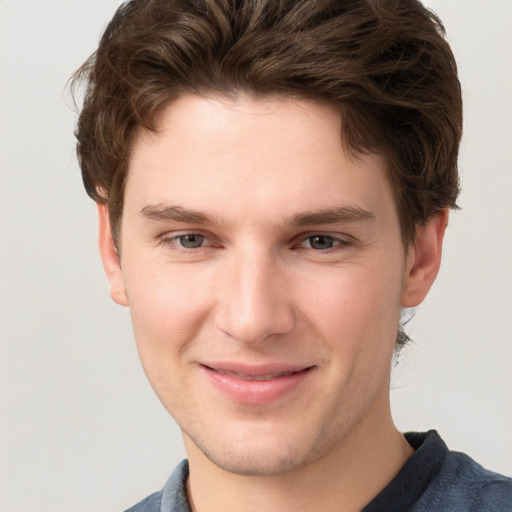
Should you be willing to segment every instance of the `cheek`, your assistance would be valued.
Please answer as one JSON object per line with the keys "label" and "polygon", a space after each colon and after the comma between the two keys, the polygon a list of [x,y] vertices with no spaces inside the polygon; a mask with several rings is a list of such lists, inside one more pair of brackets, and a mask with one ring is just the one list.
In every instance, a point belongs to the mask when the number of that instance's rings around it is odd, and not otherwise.
{"label": "cheek", "polygon": [[400,313],[401,271],[396,263],[393,268],[386,268],[382,265],[366,266],[355,266],[330,270],[323,278],[302,282],[304,286],[298,294],[303,297],[301,309],[305,318],[323,333],[325,339],[329,339],[334,351],[342,344],[345,350],[361,350],[370,346],[373,351],[382,348],[387,351],[394,346]]}
{"label": "cheek", "polygon": [[179,411],[181,403],[192,404],[193,400],[187,385],[187,375],[184,371],[182,354],[200,337],[200,331],[204,326],[208,308],[205,288],[194,287],[195,279],[191,279],[191,273],[183,272],[175,274],[163,269],[147,272],[139,265],[134,273],[126,272],[126,281],[129,304],[137,348],[144,371],[152,387],[163,404],[170,411]]}
{"label": "cheek", "polygon": [[400,311],[400,271],[388,272],[380,266],[371,268],[363,267],[341,276],[333,284],[333,292],[329,300],[317,301],[317,311],[321,322],[317,322],[330,355],[330,367],[329,372],[332,377],[326,381],[333,383],[329,392],[337,403],[345,403],[348,410],[356,411],[370,403],[379,391],[388,388],[391,362],[395,344]]}
{"label": "cheek", "polygon": [[163,352],[173,351],[177,348],[183,350],[182,346],[194,337],[208,311],[208,290],[204,278],[191,272],[184,266],[175,271],[164,265],[139,265],[125,268],[126,289],[137,343],[140,352],[145,351],[162,355]]}

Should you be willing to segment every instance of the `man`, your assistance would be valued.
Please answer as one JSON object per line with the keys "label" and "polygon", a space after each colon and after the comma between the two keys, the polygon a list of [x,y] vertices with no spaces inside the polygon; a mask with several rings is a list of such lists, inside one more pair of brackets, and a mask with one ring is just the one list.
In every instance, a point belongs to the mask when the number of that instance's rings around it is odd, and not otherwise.
{"label": "man", "polygon": [[114,301],[130,308],[141,362],[158,397],[182,430],[188,457],[174,472],[164,488],[131,509],[139,511],[296,510],[332,511],[423,510],[512,510],[512,480],[487,471],[463,454],[450,452],[436,432],[403,435],[395,428],[388,405],[391,356],[408,340],[400,327],[401,311],[421,304],[437,275],[449,208],[455,208],[458,191],[457,158],[463,116],[456,66],[439,20],[416,1],[197,0],[193,2],[137,0],[122,5],[106,29],[96,53],[79,71],[75,80],[86,79],[87,91],[77,130],[77,148],[87,193],[98,203],[101,253]]}

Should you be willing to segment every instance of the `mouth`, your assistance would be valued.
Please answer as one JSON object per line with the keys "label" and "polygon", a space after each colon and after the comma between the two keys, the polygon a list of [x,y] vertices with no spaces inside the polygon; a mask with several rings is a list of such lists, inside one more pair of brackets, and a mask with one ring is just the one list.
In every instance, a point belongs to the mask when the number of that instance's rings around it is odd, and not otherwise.
{"label": "mouth", "polygon": [[210,370],[222,375],[227,375],[239,379],[251,381],[267,381],[296,374],[305,371],[310,369],[308,368],[297,371],[267,372],[269,373],[255,374],[251,375],[222,369],[217,369],[206,367]]}
{"label": "mouth", "polygon": [[263,405],[275,402],[298,393],[303,383],[312,372],[315,366],[296,366],[284,364],[280,364],[253,366],[226,363],[202,364],[201,366],[208,380],[214,389],[219,392],[225,397],[236,402],[251,405]]}

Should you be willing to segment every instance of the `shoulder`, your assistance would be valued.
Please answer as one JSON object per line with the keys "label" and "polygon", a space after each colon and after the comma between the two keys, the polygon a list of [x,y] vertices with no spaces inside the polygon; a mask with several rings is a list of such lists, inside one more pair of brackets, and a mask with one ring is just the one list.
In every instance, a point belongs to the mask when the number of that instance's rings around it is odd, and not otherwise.
{"label": "shoulder", "polygon": [[437,460],[435,470],[430,473],[425,489],[413,510],[444,512],[512,512],[512,479],[486,469],[476,462],[466,454],[449,450],[436,431],[430,431],[425,434],[413,434],[409,441],[414,441],[418,443],[418,454],[423,453],[423,459],[427,460],[426,455]]}
{"label": "shoulder", "polygon": [[412,512],[512,512],[512,479],[486,469],[465,454],[450,450],[436,431],[432,430],[424,433],[408,433],[404,435],[415,451],[402,470],[402,479],[408,489],[415,489],[415,504],[403,509]]}
{"label": "shoulder", "polygon": [[467,512],[512,512],[512,479],[488,470],[483,467],[467,455],[459,452],[449,452],[446,457],[439,473],[434,481],[443,491],[442,502],[457,504],[465,503]]}
{"label": "shoulder", "polygon": [[137,504],[130,508],[124,512],[159,512],[161,503],[162,495],[161,491],[152,494]]}
{"label": "shoulder", "polygon": [[163,490],[152,494],[124,512],[159,512],[163,511],[184,512],[190,512],[190,508],[188,502],[186,492],[186,481],[188,477],[188,461],[184,460],[175,468],[164,487]]}

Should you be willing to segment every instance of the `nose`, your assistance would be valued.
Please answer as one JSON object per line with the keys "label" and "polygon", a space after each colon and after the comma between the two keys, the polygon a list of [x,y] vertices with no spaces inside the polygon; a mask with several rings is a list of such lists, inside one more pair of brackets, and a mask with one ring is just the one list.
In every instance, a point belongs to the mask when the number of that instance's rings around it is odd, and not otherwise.
{"label": "nose", "polygon": [[293,329],[294,321],[294,313],[290,298],[289,290],[286,284],[285,271],[276,259],[269,255],[252,253],[234,256],[225,262],[226,266],[220,277],[215,321],[217,328],[235,340],[245,343],[257,343],[275,335],[283,335],[288,333]]}

